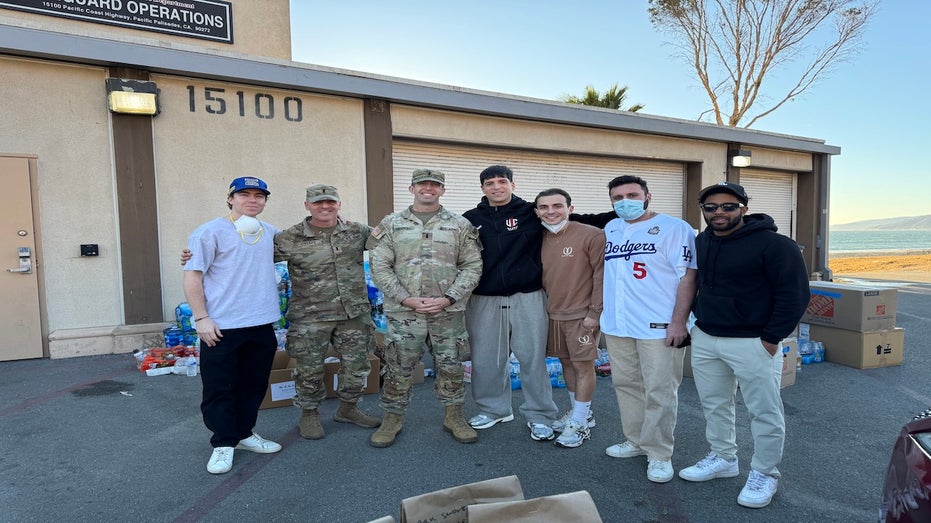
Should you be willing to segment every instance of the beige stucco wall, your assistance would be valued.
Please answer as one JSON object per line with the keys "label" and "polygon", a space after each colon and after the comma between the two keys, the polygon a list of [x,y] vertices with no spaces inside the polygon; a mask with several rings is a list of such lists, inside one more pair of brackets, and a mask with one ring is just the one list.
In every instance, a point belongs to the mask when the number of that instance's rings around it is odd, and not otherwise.
{"label": "beige stucco wall", "polygon": [[[366,210],[363,118],[361,100],[157,75],[152,77],[160,90],[161,113],[154,120],[163,295],[166,317],[172,318],[174,308],[183,298],[178,254],[197,225],[227,213],[226,190],[231,180],[237,176],[255,175],[266,181],[272,194],[266,209],[260,218],[282,229],[300,221],[306,214],[303,205],[306,187],[316,183],[326,183],[338,186],[343,202],[343,215],[348,219],[365,222]],[[205,92],[216,98],[224,98],[226,106],[223,114],[208,113]],[[269,116],[267,102],[272,99],[275,110],[273,118],[259,118],[255,112],[256,94],[261,99],[261,114]],[[242,92],[243,109],[241,117],[238,92]],[[210,107],[219,112],[220,102],[211,102]],[[284,110],[285,99],[289,97],[289,113]],[[301,104],[300,122],[298,118],[297,99]],[[189,109],[193,91],[194,110]]]}
{"label": "beige stucco wall", "polygon": [[[0,120],[4,128],[0,136],[0,152],[38,154],[38,186],[42,241],[40,277],[45,281],[47,317],[50,331],[97,325],[119,325],[122,321],[122,300],[115,220],[115,188],[111,157],[112,146],[104,83],[106,70],[99,68],[0,58]],[[88,243],[99,243],[99,257],[81,257],[79,245]]]}
{"label": "beige stucco wall", "polygon": [[76,20],[0,7],[0,24],[5,24],[93,37],[135,41],[141,43],[166,47],[214,49],[219,51],[287,60],[291,60],[290,15],[289,0],[226,0],[232,4],[233,44],[171,34]]}
{"label": "beige stucco wall", "polygon": [[539,150],[604,155],[642,159],[653,159],[702,163],[704,185],[723,180],[726,163],[726,144],[633,133],[509,119],[398,105],[392,105],[392,122],[394,135],[398,137],[424,139]]}

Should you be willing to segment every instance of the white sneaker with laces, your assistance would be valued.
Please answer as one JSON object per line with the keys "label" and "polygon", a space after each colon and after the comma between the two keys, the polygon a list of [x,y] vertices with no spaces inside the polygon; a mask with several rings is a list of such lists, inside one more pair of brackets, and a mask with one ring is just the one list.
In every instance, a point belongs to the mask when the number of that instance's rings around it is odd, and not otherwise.
{"label": "white sneaker with laces", "polygon": [[629,441],[624,441],[623,443],[612,445],[605,450],[605,453],[609,456],[616,458],[628,458],[646,455],[646,452],[630,443]]}
{"label": "white sneaker with laces", "polygon": [[740,493],[737,500],[739,505],[750,508],[763,508],[770,504],[772,498],[777,491],[778,479],[772,476],[767,475],[751,469],[747,482]]}
{"label": "white sneaker with laces", "polygon": [[222,474],[227,472],[232,468],[234,452],[234,447],[215,447],[207,465],[207,471],[212,474]]}
{"label": "white sneaker with laces", "polygon": [[[572,410],[569,410],[561,417],[553,423],[552,428],[556,432],[562,432],[565,428],[566,424],[572,419]],[[596,422],[592,411],[589,411],[587,418],[587,426],[589,429],[596,427]]]}
{"label": "white sneaker with laces", "polygon": [[657,483],[665,483],[671,480],[674,476],[674,471],[670,460],[648,460],[647,475],[648,480]]}
{"label": "white sneaker with laces", "polygon": [[470,419],[469,422],[470,426],[475,429],[487,429],[499,423],[509,422],[514,420],[513,413],[506,416],[497,418],[484,414],[478,414]]}
{"label": "white sneaker with laces", "polygon": [[575,448],[581,446],[584,441],[590,438],[590,430],[587,426],[579,424],[571,420],[564,426],[564,429],[560,435],[554,442],[555,446],[566,448]]}
{"label": "white sneaker with laces", "polygon": [[531,432],[531,438],[536,441],[549,441],[555,438],[554,432],[550,426],[542,423],[536,423],[528,422],[527,425]]}
{"label": "white sneaker with laces", "polygon": [[275,453],[281,450],[281,445],[275,442],[263,438],[257,434],[253,433],[251,437],[241,440],[235,449],[245,450],[258,453]]}
{"label": "white sneaker with laces", "polygon": [[739,473],[739,467],[737,458],[731,461],[726,460],[711,451],[707,456],[692,466],[680,470],[679,477],[685,480],[696,482],[702,482],[717,478],[725,478],[736,477]]}

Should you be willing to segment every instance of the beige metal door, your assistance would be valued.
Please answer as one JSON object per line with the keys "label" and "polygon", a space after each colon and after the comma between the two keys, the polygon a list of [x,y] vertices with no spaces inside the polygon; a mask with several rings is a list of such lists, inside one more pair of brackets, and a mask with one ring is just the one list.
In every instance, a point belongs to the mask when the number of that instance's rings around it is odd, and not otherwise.
{"label": "beige metal door", "polygon": [[7,196],[0,208],[0,293],[3,297],[0,301],[0,361],[43,357],[35,249],[36,245],[30,178],[30,158],[0,156],[0,184]]}

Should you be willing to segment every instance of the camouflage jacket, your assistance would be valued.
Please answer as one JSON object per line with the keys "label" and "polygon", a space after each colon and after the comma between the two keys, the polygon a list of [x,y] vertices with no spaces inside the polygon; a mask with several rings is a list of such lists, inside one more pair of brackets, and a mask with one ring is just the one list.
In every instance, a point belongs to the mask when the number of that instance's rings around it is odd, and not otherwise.
{"label": "camouflage jacket", "polygon": [[457,300],[447,311],[463,311],[472,291],[478,283],[482,270],[481,251],[477,229],[466,219],[441,207],[438,213],[425,224],[408,209],[388,216],[372,231],[372,236],[378,240],[378,244],[371,253],[372,275],[375,284],[385,295],[385,310],[390,311],[411,311],[399,303],[410,296],[439,297],[447,295]]}
{"label": "camouflage jacket", "polygon": [[356,223],[339,223],[331,234],[316,234],[309,224],[311,217],[304,220],[275,236],[275,261],[287,261],[292,287],[292,296],[289,302],[287,316],[290,321],[330,321],[347,319],[370,313],[371,305],[368,298],[364,272],[363,253],[371,228],[367,225]]}

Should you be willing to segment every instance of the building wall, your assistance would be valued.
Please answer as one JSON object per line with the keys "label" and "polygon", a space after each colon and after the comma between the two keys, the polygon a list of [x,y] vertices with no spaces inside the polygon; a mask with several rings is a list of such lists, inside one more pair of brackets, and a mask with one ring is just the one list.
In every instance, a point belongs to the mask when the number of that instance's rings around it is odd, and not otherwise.
{"label": "building wall", "polygon": [[43,30],[102,38],[130,40],[156,46],[181,48],[192,46],[201,51],[205,48],[226,52],[287,60],[291,60],[290,17],[290,0],[225,0],[232,4],[233,31],[233,44],[228,43],[109,25],[21,11],[0,7],[0,24],[18,25]]}
{"label": "building wall", "polygon": [[[115,193],[111,157],[111,136],[104,83],[107,73],[102,68],[13,59],[0,57],[0,100],[0,116],[4,129],[0,136],[0,151],[37,154],[38,158],[39,211],[42,217],[42,251],[40,260],[47,290],[46,312],[50,330],[97,325],[118,325],[122,314],[115,220]],[[100,257],[81,258],[79,244],[99,243]]]}

